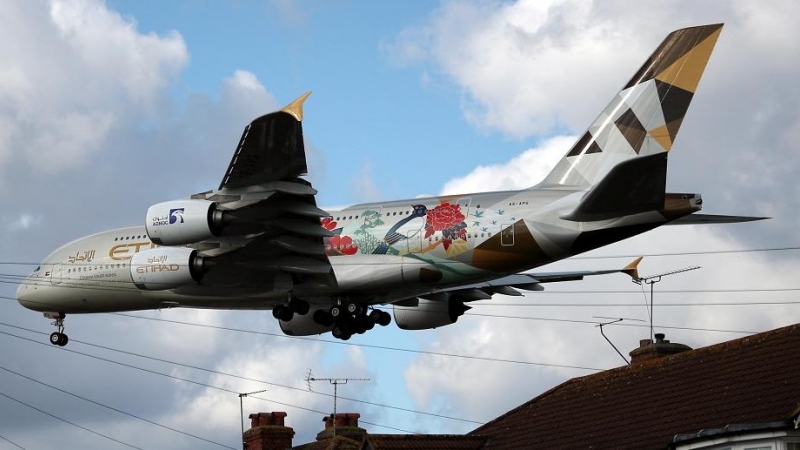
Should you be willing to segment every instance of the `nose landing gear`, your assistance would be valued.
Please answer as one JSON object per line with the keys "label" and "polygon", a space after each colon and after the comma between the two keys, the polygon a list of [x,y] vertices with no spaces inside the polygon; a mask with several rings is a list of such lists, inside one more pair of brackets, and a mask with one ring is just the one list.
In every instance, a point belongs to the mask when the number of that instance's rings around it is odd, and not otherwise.
{"label": "nose landing gear", "polygon": [[64,313],[44,313],[44,317],[55,320],[51,324],[57,327],[57,331],[52,333],[50,336],[50,342],[51,344],[63,347],[67,344],[69,340],[68,336],[64,332],[64,320],[66,316]]}

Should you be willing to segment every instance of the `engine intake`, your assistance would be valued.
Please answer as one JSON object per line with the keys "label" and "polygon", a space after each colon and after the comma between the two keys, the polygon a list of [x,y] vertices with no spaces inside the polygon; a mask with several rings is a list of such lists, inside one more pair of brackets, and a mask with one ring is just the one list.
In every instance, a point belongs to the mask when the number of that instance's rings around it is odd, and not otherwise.
{"label": "engine intake", "polygon": [[148,236],[152,242],[161,245],[184,245],[197,242],[217,236],[221,233],[224,224],[225,212],[218,209],[215,202],[204,200],[191,199],[159,203],[148,208],[145,225]]}
{"label": "engine intake", "polygon": [[130,261],[130,269],[134,285],[138,288],[144,290],[167,290],[201,281],[205,271],[205,259],[197,254],[196,250],[189,248],[163,247],[141,251],[133,255]]}
{"label": "engine intake", "polygon": [[418,297],[416,306],[407,306],[394,305],[393,309],[395,321],[399,328],[406,330],[417,330],[430,329],[452,324],[456,322],[458,318],[471,308],[460,301],[455,300],[451,298],[442,300],[430,300]]}

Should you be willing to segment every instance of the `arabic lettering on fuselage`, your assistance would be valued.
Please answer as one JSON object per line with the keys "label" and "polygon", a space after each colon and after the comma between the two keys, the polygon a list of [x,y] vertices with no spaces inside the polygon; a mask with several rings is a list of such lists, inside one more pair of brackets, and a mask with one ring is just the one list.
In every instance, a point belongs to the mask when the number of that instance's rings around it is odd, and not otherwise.
{"label": "arabic lettering on fuselage", "polygon": [[74,255],[69,255],[67,259],[68,263],[77,263],[75,262],[86,263],[91,262],[94,258],[95,254],[95,250],[93,248],[92,250],[84,251],[83,252],[79,251]]}

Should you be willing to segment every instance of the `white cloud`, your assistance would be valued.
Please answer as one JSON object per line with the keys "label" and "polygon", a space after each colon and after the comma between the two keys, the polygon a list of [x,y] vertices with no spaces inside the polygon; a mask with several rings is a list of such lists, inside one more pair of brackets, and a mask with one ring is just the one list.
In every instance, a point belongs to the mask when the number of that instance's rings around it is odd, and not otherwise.
{"label": "white cloud", "polygon": [[470,173],[464,176],[450,180],[444,185],[441,194],[445,195],[520,189],[528,188],[540,182],[566,153],[575,140],[575,136],[557,136],[546,140],[537,147],[529,149],[505,163],[486,166],[479,166]]}
{"label": "white cloud", "polygon": [[155,112],[165,90],[188,62],[188,54],[181,36],[173,31],[164,36],[138,33],[134,22],[110,10],[100,0],[61,1],[54,0],[46,4],[39,2],[21,2],[7,5],[0,19],[0,25],[9,36],[14,36],[13,44],[0,47],[0,138],[0,170],[10,158],[23,158],[33,170],[51,173],[82,165],[90,155],[106,146],[112,129],[119,124],[129,112]]}
{"label": "white cloud", "polygon": [[360,172],[352,179],[351,188],[353,196],[357,201],[364,202],[372,202],[382,200],[384,197],[379,188],[376,184],[372,174],[372,165],[366,160],[362,165]]}
{"label": "white cloud", "polygon": [[7,230],[11,232],[22,231],[38,226],[41,222],[41,216],[28,213],[21,213],[18,217],[14,218],[4,217],[3,221]]}

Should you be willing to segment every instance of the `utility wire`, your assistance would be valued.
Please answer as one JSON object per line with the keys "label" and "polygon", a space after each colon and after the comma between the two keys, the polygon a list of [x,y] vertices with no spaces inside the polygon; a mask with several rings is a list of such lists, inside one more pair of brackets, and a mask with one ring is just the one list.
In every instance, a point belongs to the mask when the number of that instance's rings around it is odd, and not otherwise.
{"label": "utility wire", "polygon": [[370,344],[360,344],[337,340],[335,341],[318,338],[299,336],[291,336],[274,333],[204,324],[165,319],[147,317],[129,314],[119,313],[110,313],[114,315],[131,318],[199,327],[251,334],[276,337],[285,339],[289,339],[347,346],[351,346],[409,353],[424,354],[436,356],[442,356],[466,359],[520,364],[549,367],[599,371],[604,369],[580,366],[554,364],[495,358],[484,357],[422,350],[415,350],[397,347],[393,347]]}
{"label": "utility wire", "polygon": [[693,255],[721,254],[740,253],[770,252],[779,251],[800,250],[800,246],[786,246],[784,247],[774,247],[750,249],[715,250],[701,251],[673,252],[651,253],[647,254],[647,253],[632,255],[609,255],[587,256],[574,256],[569,259],[604,259],[627,258],[632,258],[641,256],[646,257],[682,256]]}
{"label": "utility wire", "polygon": [[[0,334],[41,345],[56,350],[64,351],[97,360],[102,361],[152,374],[161,376],[176,380],[233,394],[239,394],[239,392],[213,385],[180,377],[149,369],[144,368],[98,356],[62,347],[57,347],[35,340],[0,330]],[[327,415],[327,413],[320,411],[296,405],[276,401],[272,399],[254,396],[248,396],[248,398],[253,398],[289,407]],[[371,425],[411,434],[415,432],[390,426],[377,424],[371,422],[361,421]]]}
{"label": "utility wire", "polygon": [[114,438],[82,426],[70,421],[57,416],[17,399],[5,393],[0,391],[0,395],[34,410],[58,420],[93,434],[128,447],[139,450],[143,450],[143,449]]}
{"label": "utility wire", "polygon": [[20,449],[25,450],[25,448],[8,439],[1,435],[0,434],[0,439],[1,439]]}
{"label": "utility wire", "polygon": [[[649,257],[680,256],[695,255],[718,254],[743,253],[768,252],[783,251],[800,250],[800,246],[782,246],[778,247],[771,247],[747,249],[711,250],[699,251],[673,252],[646,253],[619,255],[573,256],[568,259],[605,259],[630,258],[642,256]],[[38,266],[43,265],[52,264],[54,263],[32,262],[26,262],[0,261],[0,265]],[[91,266],[100,264],[82,263],[74,263],[78,266],[82,265]]]}
{"label": "utility wire", "polygon": [[209,443],[226,448],[237,450],[237,449],[202,437],[167,426],[150,420],[121,410],[76,394],[54,386],[28,376],[2,366],[0,366],[0,369],[30,381],[55,390],[79,399],[96,405],[116,412],[142,421],[159,427],[171,431],[190,437]]}
{"label": "utility wire", "polygon": [[[333,397],[333,395],[282,384],[238,375],[174,361],[141,354],[83,341],[71,338],[70,343],[79,343],[84,345],[140,358],[150,360],[205,372],[229,377],[297,391],[328,397]],[[485,423],[477,421],[421,411],[411,409],[388,405],[358,399],[339,396],[339,399],[355,402],[378,407],[397,410],[417,414],[481,425]],[[46,335],[48,334],[30,329],[0,322],[1,325],[22,330],[41,335]]]}

